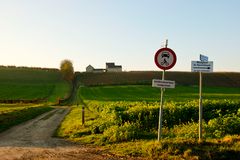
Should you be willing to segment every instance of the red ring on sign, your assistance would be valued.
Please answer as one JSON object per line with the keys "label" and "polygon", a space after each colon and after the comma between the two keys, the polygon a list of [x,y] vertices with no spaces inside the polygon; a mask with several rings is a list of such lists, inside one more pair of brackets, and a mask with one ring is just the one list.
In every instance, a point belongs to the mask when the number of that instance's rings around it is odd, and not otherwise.
{"label": "red ring on sign", "polygon": [[[154,58],[155,62],[155,63],[160,69],[165,70],[169,70],[170,69],[176,64],[177,58],[175,53],[172,49],[168,48],[163,48],[159,49],[156,53]],[[158,58],[159,54],[164,51],[165,51],[169,52],[173,57],[173,61],[172,64],[166,67],[161,65],[160,63],[159,65]]]}

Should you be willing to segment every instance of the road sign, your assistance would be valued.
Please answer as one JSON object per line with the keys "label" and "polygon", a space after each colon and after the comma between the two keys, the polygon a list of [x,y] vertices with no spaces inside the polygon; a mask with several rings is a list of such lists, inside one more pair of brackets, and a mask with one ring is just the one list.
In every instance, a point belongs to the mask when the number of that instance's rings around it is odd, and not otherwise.
{"label": "road sign", "polygon": [[165,88],[175,88],[175,81],[165,80],[153,79],[152,82],[152,87]]}
{"label": "road sign", "polygon": [[208,62],[208,57],[204,55],[200,54],[200,61],[204,62]]}
{"label": "road sign", "polygon": [[162,75],[162,80],[153,79],[152,86],[161,88],[161,95],[160,102],[159,115],[158,134],[158,140],[159,142],[162,134],[162,123],[163,109],[164,99],[163,101],[163,96],[165,88],[175,88],[175,82],[173,81],[168,81],[164,80],[165,71],[171,69],[176,63],[177,58],[175,53],[172,49],[168,48],[167,49],[168,41],[167,39],[166,42],[165,48],[162,48],[158,50],[155,54],[154,60],[156,65],[161,69],[163,70]]}
{"label": "road sign", "polygon": [[194,72],[213,72],[213,61],[204,62],[200,61],[192,61],[191,64],[191,71]]}
{"label": "road sign", "polygon": [[199,72],[199,140],[201,143],[202,139],[202,116],[203,112],[202,99],[202,77],[203,73],[201,72],[213,72],[213,61],[208,61],[208,57],[200,54],[200,61],[192,61],[191,64],[191,71],[194,72]]}
{"label": "road sign", "polygon": [[159,49],[156,53],[154,58],[155,62],[155,63],[160,69],[164,70],[168,70],[172,68],[176,63],[176,59],[177,60],[175,52],[169,48],[163,48]]}

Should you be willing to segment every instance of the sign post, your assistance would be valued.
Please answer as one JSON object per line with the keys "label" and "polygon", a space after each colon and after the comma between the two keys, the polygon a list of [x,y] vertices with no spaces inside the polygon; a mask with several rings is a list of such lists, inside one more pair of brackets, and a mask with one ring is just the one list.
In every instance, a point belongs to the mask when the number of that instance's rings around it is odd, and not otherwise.
{"label": "sign post", "polygon": [[194,72],[199,72],[199,142],[203,141],[202,140],[202,120],[203,114],[202,97],[202,84],[203,72],[213,72],[213,63],[212,61],[208,61],[208,57],[200,54],[200,61],[192,61],[191,64],[191,71]]}
{"label": "sign post", "polygon": [[[159,142],[162,134],[162,124],[163,110],[164,101],[163,96],[164,92],[164,88],[161,88],[160,104],[159,114],[159,118],[158,131],[158,140]],[[163,70],[162,76],[162,80],[164,80],[165,76],[165,70]]]}
{"label": "sign post", "polygon": [[203,111],[202,102],[202,73],[200,70],[199,74],[200,78],[199,76],[199,142],[201,142],[202,138],[202,116],[203,112],[202,109]]}
{"label": "sign post", "polygon": [[[174,81],[168,81],[165,80],[165,71],[170,69],[176,64],[176,60],[177,60],[175,52],[169,48],[167,48],[168,41],[166,41],[166,45],[165,48],[162,48],[157,51],[154,58],[155,62],[155,63],[159,68],[163,70],[162,75],[162,80],[158,80],[154,79],[153,82],[152,86],[155,87],[160,87],[161,89],[160,105],[159,114],[158,134],[158,141],[160,141],[162,133],[162,121],[163,113],[164,97],[163,99],[164,89],[167,88],[173,88],[175,87],[175,83]],[[174,86],[173,83],[173,82],[174,82]]]}

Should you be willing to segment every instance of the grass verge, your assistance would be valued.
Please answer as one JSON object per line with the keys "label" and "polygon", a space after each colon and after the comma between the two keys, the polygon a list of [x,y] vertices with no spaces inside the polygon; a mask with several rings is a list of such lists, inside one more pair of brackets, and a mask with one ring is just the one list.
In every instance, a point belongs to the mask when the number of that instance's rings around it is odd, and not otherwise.
{"label": "grass verge", "polygon": [[[65,117],[63,121],[57,130],[55,134],[56,136],[66,138],[73,140],[75,140],[84,135],[89,135],[92,133],[89,131],[89,127],[91,126],[91,120],[95,119],[97,115],[87,109],[85,109],[85,120],[86,122],[83,126],[82,121],[82,106],[75,106],[77,105],[73,106],[69,114],[66,116]],[[86,142],[84,143],[91,143],[90,141],[86,141],[86,138],[85,140]]]}
{"label": "grass verge", "polygon": [[0,132],[1,132],[8,129],[13,126],[21,123],[34,118],[41,114],[42,114],[49,111],[54,109],[48,106],[29,106],[23,107],[22,105],[22,107],[15,109],[9,110],[5,112],[0,112]]}
{"label": "grass verge", "polygon": [[[163,128],[164,135],[160,142],[156,141],[156,135],[151,137],[147,137],[140,139],[125,140],[118,142],[114,142],[106,141],[104,134],[100,133],[94,133],[93,127],[94,123],[99,120],[99,115],[95,112],[94,112],[89,108],[85,110],[85,123],[86,124],[82,125],[81,120],[82,108],[78,106],[74,106],[69,114],[65,118],[63,122],[57,131],[56,136],[63,137],[69,139],[72,141],[79,142],[84,144],[100,146],[105,150],[119,156],[123,156],[144,157],[152,159],[189,159],[193,160],[202,159],[209,159],[216,160],[231,159],[236,160],[240,159],[240,135],[226,135],[222,137],[218,138],[213,138],[209,135],[208,139],[205,133],[205,138],[202,142],[198,142],[197,130],[194,128],[197,128],[197,124],[193,123],[182,125],[177,125],[170,130],[167,128]],[[119,129],[117,134],[121,134],[122,128]],[[111,117],[107,117],[105,118],[111,119]],[[95,106],[96,111],[98,106]]]}

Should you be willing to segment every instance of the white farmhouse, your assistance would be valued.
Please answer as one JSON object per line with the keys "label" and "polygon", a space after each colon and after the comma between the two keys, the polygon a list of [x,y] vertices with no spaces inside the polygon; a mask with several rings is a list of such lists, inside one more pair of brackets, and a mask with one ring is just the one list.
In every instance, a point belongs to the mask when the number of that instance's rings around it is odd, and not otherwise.
{"label": "white farmhouse", "polygon": [[86,72],[96,73],[111,72],[122,72],[122,66],[120,65],[115,65],[115,63],[106,63],[106,69],[95,69],[92,65],[88,65],[86,68]]}
{"label": "white farmhouse", "polygon": [[93,66],[89,65],[86,67],[86,72],[99,73],[105,72],[105,69],[95,69]]}

